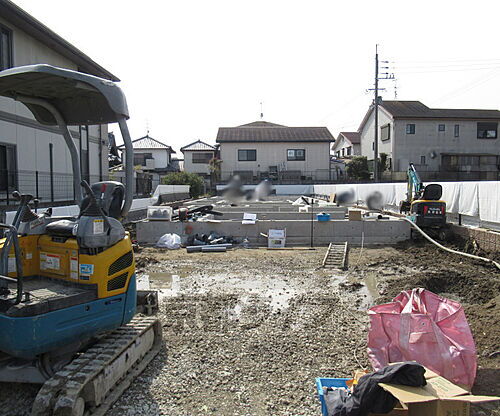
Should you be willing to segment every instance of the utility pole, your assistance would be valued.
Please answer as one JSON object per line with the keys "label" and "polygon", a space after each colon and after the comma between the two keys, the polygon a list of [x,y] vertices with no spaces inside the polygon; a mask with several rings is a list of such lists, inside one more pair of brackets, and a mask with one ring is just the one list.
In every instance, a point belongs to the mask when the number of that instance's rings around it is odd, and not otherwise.
{"label": "utility pole", "polygon": [[[379,169],[378,160],[379,152],[378,146],[379,142],[378,138],[379,134],[378,117],[378,108],[380,101],[379,92],[385,90],[385,88],[379,88],[379,80],[395,80],[394,74],[388,72],[384,72],[382,78],[379,77],[379,63],[378,48],[378,44],[376,45],[375,64],[375,81],[373,90],[374,92],[374,129],[375,127],[374,136],[374,144],[373,148],[374,152],[373,178],[374,182],[378,182],[380,178],[379,175]],[[389,61],[381,61],[387,64]],[[390,69],[387,66],[382,69]]]}
{"label": "utility pole", "polygon": [[378,92],[379,70],[378,45],[376,45],[375,64],[375,76],[374,95],[375,93],[374,100],[374,126],[375,130],[374,139],[374,165],[373,169],[374,177],[373,176],[374,182],[378,182],[379,178],[378,171],[378,126],[378,104],[379,98]]}

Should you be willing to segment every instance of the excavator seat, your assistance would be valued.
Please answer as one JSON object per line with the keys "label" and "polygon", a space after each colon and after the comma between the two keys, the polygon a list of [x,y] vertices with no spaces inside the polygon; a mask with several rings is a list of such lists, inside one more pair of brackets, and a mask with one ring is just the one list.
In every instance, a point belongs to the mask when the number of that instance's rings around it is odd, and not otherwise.
{"label": "excavator seat", "polygon": [[46,226],[46,230],[47,234],[51,236],[66,237],[74,237],[76,233],[76,229],[75,228],[77,224],[76,220],[63,219],[61,220],[55,221],[51,223]]}

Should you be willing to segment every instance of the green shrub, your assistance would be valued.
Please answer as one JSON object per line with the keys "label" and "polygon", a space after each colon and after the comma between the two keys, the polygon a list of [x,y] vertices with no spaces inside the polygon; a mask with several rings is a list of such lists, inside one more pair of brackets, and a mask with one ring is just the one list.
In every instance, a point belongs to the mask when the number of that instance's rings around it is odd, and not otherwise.
{"label": "green shrub", "polygon": [[182,172],[174,172],[162,177],[161,182],[162,184],[171,185],[190,185],[190,196],[193,198],[198,198],[203,193],[204,187],[204,182],[202,178],[198,175],[194,173]]}
{"label": "green shrub", "polygon": [[370,173],[368,167],[368,162],[366,156],[354,156],[348,163],[346,167],[347,175],[348,173],[349,178],[356,180],[366,180],[370,179]]}

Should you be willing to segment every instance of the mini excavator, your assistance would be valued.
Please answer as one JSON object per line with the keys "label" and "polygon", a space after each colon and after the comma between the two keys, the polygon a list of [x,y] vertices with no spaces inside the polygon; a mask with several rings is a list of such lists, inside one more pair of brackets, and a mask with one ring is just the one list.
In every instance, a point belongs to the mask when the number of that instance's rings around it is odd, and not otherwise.
{"label": "mini excavator", "polygon": [[[161,347],[161,326],[157,318],[136,315],[137,303],[135,264],[131,241],[121,222],[128,212],[132,202],[133,150],[127,125],[128,111],[124,94],[115,83],[90,75],[46,65],[32,65],[0,71],[0,94],[25,104],[40,124],[57,127],[69,150],[73,172],[73,190],[80,213],[74,217],[53,217],[49,208],[45,213],[37,213],[32,208],[33,195],[14,193],[19,205],[12,224],[0,224],[5,236],[0,242],[0,381],[42,384],[32,408],[32,416],[53,415],[68,416],[103,415],[112,404],[156,355]],[[90,185],[81,179],[78,153],[68,126],[115,123],[119,125],[125,145],[125,185],[111,180]]]}
{"label": "mini excavator", "polygon": [[451,233],[447,225],[446,218],[446,202],[441,200],[442,192],[442,186],[439,184],[429,184],[424,186],[417,171],[412,163],[410,163],[407,172],[407,199],[400,202],[400,213],[407,213],[407,218],[430,235],[444,241],[449,239]]}

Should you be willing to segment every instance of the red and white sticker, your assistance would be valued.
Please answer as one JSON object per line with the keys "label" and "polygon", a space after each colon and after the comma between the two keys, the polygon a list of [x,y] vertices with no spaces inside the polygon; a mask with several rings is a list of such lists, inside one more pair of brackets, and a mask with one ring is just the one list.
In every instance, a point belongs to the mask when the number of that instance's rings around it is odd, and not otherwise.
{"label": "red and white sticker", "polygon": [[42,253],[44,252],[40,253],[40,268],[43,270],[59,270],[60,268],[60,256],[55,254],[47,253]]}

